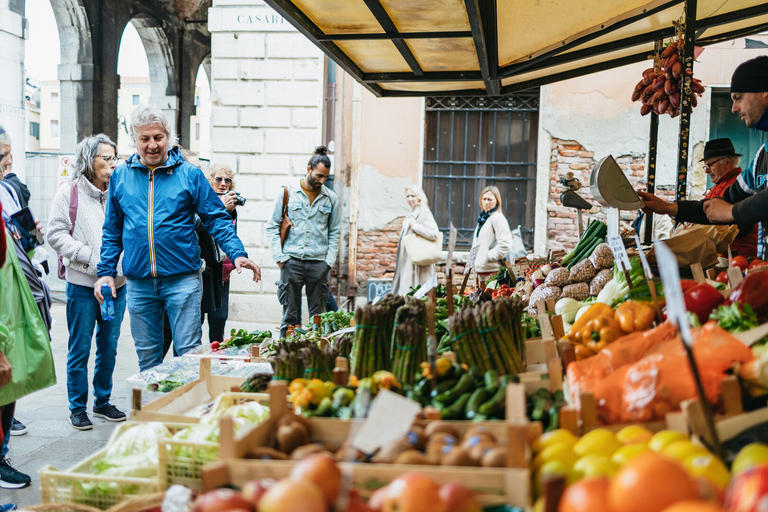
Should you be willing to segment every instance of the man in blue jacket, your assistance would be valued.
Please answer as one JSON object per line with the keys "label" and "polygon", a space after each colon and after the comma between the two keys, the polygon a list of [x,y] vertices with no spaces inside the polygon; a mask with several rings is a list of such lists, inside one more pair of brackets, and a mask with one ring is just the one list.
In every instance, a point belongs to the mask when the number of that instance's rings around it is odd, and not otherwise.
{"label": "man in blue jacket", "polygon": [[141,105],[132,113],[131,130],[137,152],[115,170],[110,178],[100,262],[97,268],[100,279],[94,284],[96,298],[102,303],[101,285],[107,282],[115,297],[114,281],[118,259],[123,251],[122,269],[127,279],[127,305],[130,315],[131,328],[141,372],[161,363],[163,358],[163,316],[166,311],[170,321],[176,351],[180,355],[201,344],[200,304],[202,295],[202,266],[199,246],[194,226],[194,214],[198,214],[208,231],[234,264],[239,274],[244,267],[253,271],[255,281],[260,280],[260,269],[248,256],[234,229],[231,218],[201,170],[183,159],[177,147],[169,150],[175,141],[175,136],[166,117],[158,107]]}

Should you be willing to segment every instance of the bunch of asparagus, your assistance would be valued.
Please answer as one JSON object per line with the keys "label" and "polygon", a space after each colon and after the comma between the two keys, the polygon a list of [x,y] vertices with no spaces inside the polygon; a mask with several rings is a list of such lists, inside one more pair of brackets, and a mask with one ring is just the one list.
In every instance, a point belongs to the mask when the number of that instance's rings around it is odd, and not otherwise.
{"label": "bunch of asparagus", "polygon": [[395,317],[398,308],[404,304],[403,297],[387,293],[378,303],[373,305],[369,304],[357,309],[355,317],[356,323],[356,330],[352,348],[350,373],[361,379],[369,377],[376,371],[390,369],[391,340]]}
{"label": "bunch of asparagus", "polygon": [[521,322],[523,304],[515,296],[483,303],[471,308],[463,308],[448,319],[453,348],[456,353],[457,361],[479,367],[482,371],[495,370],[501,375],[525,372],[524,354],[525,346],[525,334]]}
{"label": "bunch of asparagus", "polygon": [[406,304],[400,307],[396,312],[391,351],[392,371],[397,381],[404,385],[413,385],[420,363],[427,359],[426,325],[427,313],[426,304],[422,301],[407,296]]}
{"label": "bunch of asparagus", "polygon": [[336,337],[332,340],[330,345],[336,352],[338,356],[342,357],[349,358],[352,351],[354,336],[354,334],[350,333],[346,333]]}
{"label": "bunch of asparagus", "polygon": [[308,379],[319,379],[325,381],[333,381],[333,371],[336,353],[331,346],[321,350],[317,345],[310,345],[299,350],[299,356],[302,360],[304,365],[304,373],[303,378]]}

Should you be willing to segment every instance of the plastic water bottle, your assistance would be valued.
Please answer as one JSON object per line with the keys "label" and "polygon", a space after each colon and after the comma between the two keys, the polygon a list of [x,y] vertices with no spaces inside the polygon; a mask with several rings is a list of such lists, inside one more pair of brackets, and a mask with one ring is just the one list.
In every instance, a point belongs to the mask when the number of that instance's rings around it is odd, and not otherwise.
{"label": "plastic water bottle", "polygon": [[110,321],[115,318],[114,303],[112,295],[112,291],[108,284],[104,283],[101,288],[101,293],[103,297],[103,304],[100,306],[102,318],[106,321]]}

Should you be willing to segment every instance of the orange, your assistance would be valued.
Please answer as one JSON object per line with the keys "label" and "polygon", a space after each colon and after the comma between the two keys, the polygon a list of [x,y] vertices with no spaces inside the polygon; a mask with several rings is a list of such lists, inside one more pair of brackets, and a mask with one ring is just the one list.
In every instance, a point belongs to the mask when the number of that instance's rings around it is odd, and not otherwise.
{"label": "orange", "polygon": [[666,508],[663,512],[724,512],[724,509],[713,503],[701,500],[682,500]]}
{"label": "orange", "polygon": [[600,476],[580,480],[567,488],[561,498],[558,508],[558,512],[613,512],[608,505],[608,491],[610,484],[610,480],[606,477]]}
{"label": "orange", "polygon": [[700,497],[698,485],[680,463],[651,451],[640,454],[630,461],[615,475],[610,484],[608,496],[610,505],[613,512],[659,512],[678,501],[688,499],[696,499]]}

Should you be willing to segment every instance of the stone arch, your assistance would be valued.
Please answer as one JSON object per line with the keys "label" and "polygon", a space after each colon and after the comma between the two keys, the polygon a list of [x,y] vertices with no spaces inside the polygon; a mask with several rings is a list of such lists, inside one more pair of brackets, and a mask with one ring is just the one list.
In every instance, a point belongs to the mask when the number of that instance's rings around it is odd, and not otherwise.
{"label": "stone arch", "polygon": [[50,0],[58,28],[60,42],[61,62],[58,69],[58,78],[60,82],[61,133],[60,144],[62,152],[73,152],[77,142],[94,131],[94,117],[93,104],[89,100],[93,95],[94,65],[92,36],[87,12],[84,3],[80,0]]}
{"label": "stone arch", "polygon": [[146,53],[149,67],[150,83],[150,103],[161,108],[167,117],[172,126],[176,127],[176,120],[178,113],[177,75],[176,66],[173,54],[173,49],[165,32],[157,19],[147,14],[137,14],[130,21],[137,31],[140,37]]}

